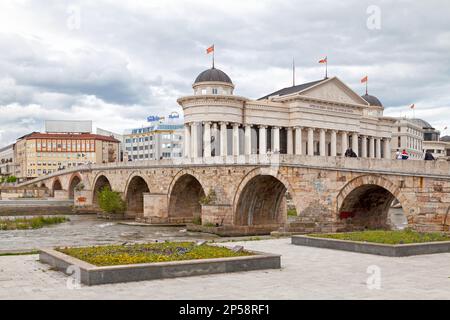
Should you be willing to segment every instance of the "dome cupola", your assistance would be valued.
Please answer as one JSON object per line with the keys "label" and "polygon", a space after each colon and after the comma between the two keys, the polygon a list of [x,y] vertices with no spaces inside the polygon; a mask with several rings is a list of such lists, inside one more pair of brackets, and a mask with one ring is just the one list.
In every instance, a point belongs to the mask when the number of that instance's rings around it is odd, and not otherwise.
{"label": "dome cupola", "polygon": [[208,69],[200,73],[197,77],[193,85],[194,93],[196,95],[233,95],[234,85],[229,76],[224,72],[219,69],[213,67],[210,69]]}
{"label": "dome cupola", "polygon": [[383,107],[383,106],[379,99],[376,97],[372,95],[370,95],[366,93],[366,94],[361,96],[364,100],[368,102],[370,106],[372,106]]}

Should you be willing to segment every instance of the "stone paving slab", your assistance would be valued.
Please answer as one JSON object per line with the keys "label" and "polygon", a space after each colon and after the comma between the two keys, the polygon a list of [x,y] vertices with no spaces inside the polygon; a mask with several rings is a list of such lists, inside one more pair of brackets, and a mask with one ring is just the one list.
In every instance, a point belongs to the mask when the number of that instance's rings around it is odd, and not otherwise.
{"label": "stone paving slab", "polygon": [[[92,287],[83,286],[79,289],[69,289],[66,284],[69,278],[62,273],[50,270],[48,266],[38,263],[38,255],[0,257],[0,299],[450,299],[450,253],[394,258],[326,249],[294,246],[290,244],[290,239],[278,239],[247,242],[234,242],[229,245],[243,245],[248,249],[282,254],[282,270],[269,270],[205,276],[103,285]],[[369,266],[378,266],[381,276],[381,289],[368,289],[366,281],[372,275],[366,272]]]}

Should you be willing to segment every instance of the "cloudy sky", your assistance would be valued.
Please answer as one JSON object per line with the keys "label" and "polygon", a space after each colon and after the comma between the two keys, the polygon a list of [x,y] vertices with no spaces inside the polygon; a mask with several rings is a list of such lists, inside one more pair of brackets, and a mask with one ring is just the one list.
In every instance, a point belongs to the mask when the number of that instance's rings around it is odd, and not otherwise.
{"label": "cloudy sky", "polygon": [[329,75],[337,76],[362,95],[364,88],[358,81],[365,75],[369,74],[369,93],[376,95],[386,107],[385,115],[413,117],[409,105],[416,103],[415,116],[425,119],[440,129],[450,124],[450,7],[449,1],[374,1],[348,0],[344,2],[331,0],[300,1],[230,0],[222,1],[200,0],[114,0],[76,1],[54,0],[2,0],[0,4],[0,146],[13,142],[20,135],[43,129],[43,119],[93,119],[95,127],[118,131],[144,124],[146,116],[168,114],[173,111],[180,111],[176,98],[192,93],[191,83],[199,73],[210,66],[210,56],[205,55],[205,48],[214,43],[216,47],[216,66],[226,72],[236,85],[235,94],[256,98],[291,84],[293,56],[297,66],[297,83],[323,78],[323,67],[316,62],[326,54],[329,61]]}

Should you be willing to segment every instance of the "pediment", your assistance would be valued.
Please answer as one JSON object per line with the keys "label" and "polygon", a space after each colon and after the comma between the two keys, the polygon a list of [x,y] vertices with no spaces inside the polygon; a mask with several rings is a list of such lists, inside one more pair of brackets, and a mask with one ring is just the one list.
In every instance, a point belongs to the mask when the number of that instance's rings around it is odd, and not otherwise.
{"label": "pediment", "polygon": [[322,82],[299,93],[299,95],[308,97],[313,98],[347,104],[353,104],[368,105],[368,103],[355,92],[346,85],[340,80],[335,77],[323,82]]}

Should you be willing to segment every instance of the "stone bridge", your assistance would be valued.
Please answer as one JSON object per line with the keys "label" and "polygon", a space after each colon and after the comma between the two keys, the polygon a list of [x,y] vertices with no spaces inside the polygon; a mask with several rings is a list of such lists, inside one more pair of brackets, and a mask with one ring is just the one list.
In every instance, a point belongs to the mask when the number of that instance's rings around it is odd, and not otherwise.
{"label": "stone bridge", "polygon": [[[46,187],[50,195],[60,199],[73,199],[75,208],[86,210],[98,210],[97,199],[100,190],[106,186],[120,193],[127,204],[126,217],[149,223],[186,223],[194,220],[201,221],[204,226],[217,226],[234,234],[258,234],[283,228],[295,231],[314,232],[325,232],[371,228],[390,228],[388,212],[394,199],[399,200],[410,227],[422,231],[448,231],[450,222],[448,215],[450,204],[450,167],[448,161],[411,161],[330,157],[316,157],[296,155],[274,155],[268,156],[253,155],[249,156],[237,156],[155,161],[83,166],[59,172],[23,183],[19,187],[29,186]],[[296,207],[297,216],[293,222],[287,223],[287,203]]]}

